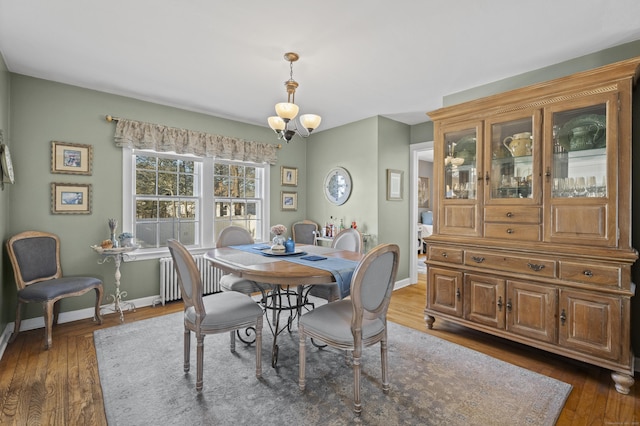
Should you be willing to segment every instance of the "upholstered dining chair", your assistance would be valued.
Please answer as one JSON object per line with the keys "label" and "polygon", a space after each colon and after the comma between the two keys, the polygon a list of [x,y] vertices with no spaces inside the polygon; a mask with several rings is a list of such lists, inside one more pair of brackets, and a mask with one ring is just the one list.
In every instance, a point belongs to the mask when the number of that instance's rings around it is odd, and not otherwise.
{"label": "upholstered dining chair", "polygon": [[230,346],[231,352],[235,352],[235,334],[236,330],[249,327],[254,327],[256,331],[256,377],[261,377],[262,373],[261,353],[262,347],[263,310],[251,299],[237,292],[220,292],[203,297],[203,285],[197,265],[188,250],[178,240],[168,239],[169,250],[173,259],[184,304],[184,371],[188,372],[190,368],[190,351],[191,331],[195,334],[197,341],[197,356],[196,389],[199,393],[203,387],[203,373],[204,339],[205,335],[230,332]]}
{"label": "upholstered dining chair", "polygon": [[308,220],[304,220],[299,222],[294,223],[292,227],[292,237],[295,243],[304,244],[308,244],[315,245],[318,231],[318,226],[315,222]]}
{"label": "upholstered dining chair", "polygon": [[323,305],[302,315],[298,325],[299,343],[299,389],[305,391],[306,338],[309,337],[336,348],[345,350],[351,353],[353,373],[354,411],[356,415],[360,415],[362,410],[360,391],[361,364],[362,348],[380,342],[382,377],[382,391],[387,394],[389,389],[388,374],[387,343],[387,312],[396,277],[399,260],[399,247],[394,244],[381,244],[369,252],[360,262],[356,268],[352,277],[350,298]]}
{"label": "upholstered dining chair", "polygon": [[[243,278],[233,274],[225,274],[220,279],[220,285],[223,290],[230,291],[234,291],[249,295],[259,292],[261,292],[264,298],[266,292],[272,289],[272,285],[257,282]],[[232,225],[223,229],[220,233],[216,242],[216,247],[224,247],[236,245],[254,244],[254,240],[248,230],[239,226]]]}
{"label": "upholstered dining chair", "polygon": [[26,231],[13,236],[6,243],[8,253],[13,269],[18,292],[15,327],[9,341],[13,342],[19,333],[21,322],[21,308],[24,303],[38,302],[43,304],[44,311],[45,333],[45,348],[49,349],[52,345],[52,329],[58,320],[61,299],[74,296],[79,296],[91,290],[95,290],[96,296],[94,317],[101,325],[100,305],[103,295],[103,284],[101,280],[94,277],[80,276],[63,276],[60,254],[60,240],[58,236],[51,233],[36,231]]}
{"label": "upholstered dining chair", "polygon": [[[331,247],[336,249],[352,251],[362,253],[363,249],[363,238],[361,233],[357,229],[347,228],[337,234],[333,239]],[[326,300],[332,302],[339,299],[339,293],[338,286],[334,284],[335,285],[317,285],[310,289],[309,294]]]}

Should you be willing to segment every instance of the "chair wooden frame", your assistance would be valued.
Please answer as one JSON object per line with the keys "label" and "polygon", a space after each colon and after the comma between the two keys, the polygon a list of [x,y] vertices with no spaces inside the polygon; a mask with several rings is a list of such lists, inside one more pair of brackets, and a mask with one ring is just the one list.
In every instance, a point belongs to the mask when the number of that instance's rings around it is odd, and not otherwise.
{"label": "chair wooden frame", "polygon": [[[64,279],[60,259],[60,239],[56,234],[38,231],[26,231],[11,237],[6,244],[9,257],[13,268],[15,281],[18,292],[18,297],[14,330],[8,342],[13,342],[17,337],[20,329],[22,304],[36,302],[41,302],[44,310],[45,334],[45,348],[49,349],[52,345],[52,331],[53,325],[57,324],[60,310],[60,299],[81,295],[95,289],[96,295],[94,318],[101,324],[103,320],[100,311],[100,304],[103,297],[103,283],[95,277],[73,277],[77,279],[90,278],[93,283],[75,291],[57,292],[55,296],[33,300],[21,296],[21,291],[31,285],[48,281],[54,284],[54,280]],[[14,246],[21,241],[34,238],[47,238],[55,241],[55,272],[44,276],[31,277],[21,267],[19,256]]]}
{"label": "chair wooden frame", "polygon": [[[385,394],[389,392],[387,345],[387,326],[386,316],[397,273],[399,260],[399,247],[394,244],[381,244],[369,252],[361,261],[354,272],[351,285],[351,298],[321,306],[303,315],[298,325],[299,341],[299,389],[305,391],[306,337],[323,342],[330,346],[351,352],[352,358],[354,393],[354,413],[360,416],[362,409],[360,394],[361,362],[362,348],[380,342],[382,377],[382,389]],[[336,336],[350,334],[343,331],[342,335],[331,326],[350,327],[344,322],[344,316],[351,311],[350,329],[351,337],[342,339]],[[391,270],[381,270],[386,259],[390,254],[392,258]],[[376,284],[376,288],[368,288],[368,283]],[[326,327],[326,332],[321,331]],[[365,335],[364,330],[369,330]]]}
{"label": "chair wooden frame", "polygon": [[[188,372],[190,368],[190,353],[191,331],[196,335],[197,343],[197,354],[196,391],[201,392],[203,384],[204,337],[208,334],[230,333],[230,351],[235,353],[235,336],[237,330],[255,326],[256,336],[255,342],[256,358],[256,377],[260,378],[262,374],[262,344],[263,310],[250,298],[235,291],[216,293],[203,297],[203,283],[195,261],[187,249],[178,240],[168,239],[169,250],[173,259],[184,304],[184,371]],[[207,313],[207,305],[210,311]]]}

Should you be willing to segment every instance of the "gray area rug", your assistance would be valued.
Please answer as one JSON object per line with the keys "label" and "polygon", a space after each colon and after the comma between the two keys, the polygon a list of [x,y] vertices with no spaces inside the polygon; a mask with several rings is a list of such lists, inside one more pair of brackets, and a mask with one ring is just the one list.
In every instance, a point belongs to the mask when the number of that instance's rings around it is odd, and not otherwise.
{"label": "gray area rug", "polygon": [[388,395],[383,394],[380,383],[381,375],[379,345],[363,350],[362,389],[363,414],[359,420],[352,412],[352,372],[342,352],[328,348],[318,349],[307,343],[307,386],[305,392],[299,391],[297,332],[279,335],[279,360],[277,369],[270,367],[272,337],[265,322],[263,345],[263,378],[256,380],[254,349],[238,342],[236,355],[229,352],[229,333],[205,337],[204,388],[200,395],[195,392],[195,338],[192,337],[191,372],[183,373],[183,335],[182,312],[95,331],[94,337],[107,420],[110,425],[317,425],[340,425],[356,423],[377,425],[554,425],[571,390],[570,385],[501,361],[430,335],[395,324],[389,323],[389,356],[391,389]]}

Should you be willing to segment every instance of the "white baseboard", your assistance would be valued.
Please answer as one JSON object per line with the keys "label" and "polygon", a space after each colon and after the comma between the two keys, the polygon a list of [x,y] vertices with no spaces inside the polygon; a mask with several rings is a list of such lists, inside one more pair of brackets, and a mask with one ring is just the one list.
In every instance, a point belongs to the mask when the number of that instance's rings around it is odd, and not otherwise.
{"label": "white baseboard", "polygon": [[401,288],[408,286],[412,284],[410,279],[408,278],[398,281],[396,281],[394,285],[394,291]]}

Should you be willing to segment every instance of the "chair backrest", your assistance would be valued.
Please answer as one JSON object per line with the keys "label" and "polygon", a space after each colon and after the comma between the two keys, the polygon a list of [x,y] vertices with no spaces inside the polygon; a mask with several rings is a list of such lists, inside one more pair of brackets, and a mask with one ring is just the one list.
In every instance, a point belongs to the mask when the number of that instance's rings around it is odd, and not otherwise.
{"label": "chair backrest", "polygon": [[185,310],[190,307],[194,308],[196,312],[196,318],[203,319],[206,313],[202,299],[203,291],[203,285],[197,265],[193,257],[182,243],[174,239],[169,239],[167,243],[178,277],[178,281],[182,295],[182,298],[185,306]]}
{"label": "chair backrest", "polygon": [[316,245],[316,235],[318,230],[318,226],[315,222],[308,220],[303,221],[294,223],[292,227],[292,235],[294,242],[301,244],[309,244]]}
{"label": "chair backrest", "polygon": [[248,230],[239,226],[229,226],[221,231],[216,242],[216,247],[223,247],[236,245],[253,244],[254,240]]}
{"label": "chair backrest", "polygon": [[351,296],[354,312],[352,319],[352,330],[361,329],[363,319],[369,319],[382,318],[386,323],[386,316],[396,278],[399,261],[399,247],[395,244],[381,244],[370,251],[359,263],[353,274],[351,286]]}
{"label": "chair backrest", "polygon": [[15,280],[18,290],[20,290],[31,284],[47,280],[61,278],[62,276],[62,271],[60,259],[60,242],[59,237],[55,234],[37,231],[26,231],[11,237],[6,243],[7,251],[13,267]]}
{"label": "chair backrest", "polygon": [[332,243],[332,247],[337,249],[344,250],[352,251],[362,253],[363,249],[363,241],[362,236],[358,230],[351,228],[347,228],[337,234],[334,238]]}

